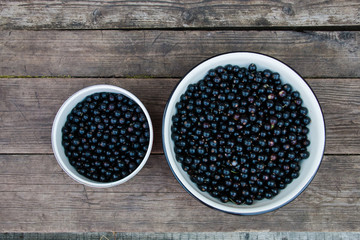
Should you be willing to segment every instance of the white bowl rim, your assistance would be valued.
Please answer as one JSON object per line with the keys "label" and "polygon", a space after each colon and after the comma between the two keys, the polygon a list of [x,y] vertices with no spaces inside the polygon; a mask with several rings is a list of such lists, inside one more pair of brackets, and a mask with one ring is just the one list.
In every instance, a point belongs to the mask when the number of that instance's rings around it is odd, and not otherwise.
{"label": "white bowl rim", "polygon": [[[316,175],[321,164],[325,152],[326,136],[326,128],[323,111],[319,101],[309,84],[303,79],[299,73],[298,73],[288,65],[274,57],[262,53],[251,51],[233,51],[218,54],[208,58],[200,62],[187,72],[179,81],[171,93],[164,109],[162,124],[162,141],[165,157],[174,176],[181,186],[192,196],[203,204],[211,208],[227,213],[238,215],[255,215],[262,214],[276,210],[286,205],[298,197],[307,187],[312,181]],[[322,127],[321,131],[323,132],[320,143],[321,149],[321,157],[319,157],[318,164],[312,175],[306,183],[294,194],[278,205],[268,208],[264,207],[258,208],[243,208],[235,204],[231,207],[222,205],[207,199],[192,189],[195,189],[185,181],[180,179],[176,173],[177,169],[174,169],[173,165],[177,161],[174,159],[170,159],[168,151],[170,148],[166,140],[165,132],[167,124],[166,120],[168,111],[169,104],[173,97],[176,90],[182,81],[193,71],[201,65],[213,59],[234,55],[242,55],[245,54],[254,55],[270,59],[278,64],[282,65],[303,81],[314,97],[321,115],[319,122],[321,122]]]}
{"label": "white bowl rim", "polygon": [[[59,109],[53,121],[51,137],[52,147],[55,157],[57,161],[60,166],[71,178],[80,183],[90,187],[101,188],[106,188],[115,186],[126,182],[132,178],[143,168],[149,157],[151,153],[153,142],[154,135],[153,130],[152,122],[149,114],[146,108],[142,102],[133,94],[127,90],[117,86],[105,84],[98,84],[83,88],[71,95],[62,105]],[[87,96],[97,92],[103,92],[120,93],[136,102],[140,106],[144,113],[146,117],[148,122],[150,135],[148,149],[140,165],[130,174],[124,178],[117,181],[104,183],[91,180],[85,177],[81,178],[75,175],[72,171],[77,171],[74,169],[70,169],[63,163],[64,159],[60,156],[61,146],[55,143],[58,136],[56,129],[61,128],[59,121],[61,116],[65,114],[65,110],[69,105],[73,103],[73,100],[81,95],[86,94],[83,99]]]}

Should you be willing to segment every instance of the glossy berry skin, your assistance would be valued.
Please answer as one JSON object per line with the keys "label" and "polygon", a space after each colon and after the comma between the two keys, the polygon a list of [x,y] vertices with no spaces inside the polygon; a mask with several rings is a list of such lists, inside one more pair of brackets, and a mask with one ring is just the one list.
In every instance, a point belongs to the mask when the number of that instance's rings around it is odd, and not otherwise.
{"label": "glossy berry skin", "polygon": [[311,144],[307,137],[309,130],[306,126],[311,123],[307,109],[304,105],[299,92],[295,91],[290,84],[282,84],[280,75],[269,70],[259,71],[255,64],[251,64],[247,67],[242,67],[230,65],[220,66],[210,70],[204,78],[198,82],[189,86],[176,105],[176,112],[172,118],[172,138],[174,142],[177,161],[181,163],[182,167],[189,175],[191,180],[203,191],[225,203],[244,204],[250,205],[257,201],[274,197],[294,179],[299,176],[301,161],[309,157],[307,147]]}
{"label": "glossy berry skin", "polygon": [[78,173],[89,179],[100,182],[112,182],[117,181],[127,176],[136,169],[143,160],[149,144],[149,129],[144,112],[141,109],[134,101],[121,94],[105,92],[100,92],[88,96],[74,107],[68,116],[65,124],[62,129],[62,144],[71,165],[76,169]]}

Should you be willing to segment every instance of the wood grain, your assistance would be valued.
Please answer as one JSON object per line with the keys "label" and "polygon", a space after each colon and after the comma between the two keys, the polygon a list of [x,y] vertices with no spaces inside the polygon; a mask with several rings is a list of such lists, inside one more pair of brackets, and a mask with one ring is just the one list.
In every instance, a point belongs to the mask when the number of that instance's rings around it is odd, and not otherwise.
{"label": "wood grain", "polygon": [[331,32],[327,31],[323,32],[308,31],[304,32],[284,31],[159,31],[0,31],[0,76],[61,76],[84,77],[129,77],[133,76],[160,77],[182,77],[195,66],[208,58],[221,53],[233,51],[254,51],[270,55],[288,64],[305,77],[360,77],[360,69],[357,65],[360,61],[360,50],[359,45],[360,33],[355,31]]}
{"label": "wood grain", "polygon": [[35,1],[18,0],[1,2],[0,27],[4,29],[121,29],[156,28],[200,28],[219,27],[230,28],[249,27],[253,28],[264,27],[291,27],[336,26],[358,26],[360,19],[359,15],[360,3],[356,0],[337,0],[323,1],[319,0],[291,1],[262,1],[258,0],[244,1],[229,0],[225,1],[191,1],[187,0],[167,1],[74,1]]}
{"label": "wood grain", "polygon": [[109,84],[118,86],[126,89],[135,94],[145,105],[151,117],[154,128],[154,138],[153,153],[162,153],[161,133],[162,117],[165,104],[170,94],[178,79],[101,79],[91,78],[93,79],[41,78],[34,79],[26,78],[21,79],[1,79],[0,82],[0,153],[51,153],[51,131],[52,123],[58,110],[66,99],[79,90],[87,86],[99,84]]}
{"label": "wood grain", "polygon": [[[6,78],[0,80],[0,153],[12,154],[21,153],[40,153],[51,154],[51,131],[52,123],[57,111],[65,100],[75,92],[87,86],[98,84],[110,84],[122,87],[134,93],[144,103],[152,118],[154,129],[154,140],[153,153],[162,153],[161,130],[163,113],[166,102],[179,79],[151,78],[144,79],[114,78],[29,78]],[[307,79],[319,100],[323,110],[326,124],[326,154],[360,154],[359,130],[360,126],[360,79]]]}
{"label": "wood grain", "polygon": [[[360,0],[302,0],[271,1],[249,0],[245,1],[225,0],[114,1],[56,0],[13,0],[0,2],[0,239],[32,238],[49,239],[223,239],[295,239],[299,238],[324,239],[358,239],[360,231],[360,130]],[[197,64],[212,56],[230,51],[247,51],[260,52],[274,57],[286,63],[304,77],[317,95],[324,113],[326,125],[326,150],[320,169],[310,185],[297,199],[278,210],[258,216],[235,216],[206,207],[187,193],[175,179],[163,154],[161,139],[162,114],[169,95],[181,77]],[[54,158],[51,147],[51,126],[56,113],[63,102],[76,91],[93,84],[110,84],[122,87],[134,93],[145,104],[152,118],[155,134],[152,154],[145,166],[136,177],[122,185],[106,189],[91,188],[78,184],[63,171]],[[52,233],[48,235],[38,235],[34,232]],[[73,232],[66,236],[59,236],[65,232]]]}
{"label": "wood grain", "polygon": [[86,231],[143,232],[220,231],[224,232],[241,231],[360,231],[360,217],[360,192],[357,186],[360,184],[359,168],[360,164],[360,156],[326,156],[314,180],[305,191],[295,200],[277,211],[257,216],[237,216],[224,213],[206,207],[183,190],[173,177],[163,155],[152,155],[142,171],[133,179],[122,185],[108,189],[96,189],[77,184],[63,172],[52,155],[0,155],[0,183],[1,188],[0,201],[0,232],[81,232]]}
{"label": "wood grain", "polygon": [[360,239],[360,233],[356,232],[179,232],[175,233],[173,232],[148,232],[144,233],[138,232],[88,232],[86,233],[4,233],[0,234],[0,240],[34,239],[41,240],[61,240],[65,239],[70,240],[114,240],[118,239],[125,240],[137,240],[141,239],[154,240],[183,240],[187,239],[206,240],[216,240],[220,239],[233,240],[276,240],[280,239],[284,240],[291,239],[304,239],[323,240],[327,239],[338,240],[349,240]]}

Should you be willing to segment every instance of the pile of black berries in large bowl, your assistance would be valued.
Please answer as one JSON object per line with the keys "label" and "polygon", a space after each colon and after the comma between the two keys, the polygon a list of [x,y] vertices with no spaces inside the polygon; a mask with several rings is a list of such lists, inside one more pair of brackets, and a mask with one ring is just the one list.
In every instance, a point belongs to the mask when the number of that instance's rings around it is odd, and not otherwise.
{"label": "pile of black berries in large bowl", "polygon": [[52,131],[52,145],[55,156],[62,169],[71,177],[77,181],[83,184],[94,187],[111,187],[126,182],[137,174],[145,164],[150,154],[153,140],[153,131],[150,117],[145,107],[138,98],[129,92],[119,87],[108,85],[95,85],[81,90],[72,95],[60,108],[54,120]]}
{"label": "pile of black berries in large bowl", "polygon": [[171,169],[179,182],[190,194],[207,205],[226,212],[246,215],[263,213],[274,210],[288,203],[298,196],[307,186],[315,175],[322,159],[325,143],[325,125],[320,105],[310,87],[298,74],[285,64],[271,57],[256,53],[236,52],[221,55],[211,58],[193,68],[179,83],[173,92],[167,104],[163,119],[163,142],[165,154]]}

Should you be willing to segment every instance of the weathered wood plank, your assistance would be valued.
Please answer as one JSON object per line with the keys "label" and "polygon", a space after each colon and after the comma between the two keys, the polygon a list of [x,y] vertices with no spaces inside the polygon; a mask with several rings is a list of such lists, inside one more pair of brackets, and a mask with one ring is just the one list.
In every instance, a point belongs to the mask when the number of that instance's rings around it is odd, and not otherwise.
{"label": "weathered wood plank", "polygon": [[325,119],[326,129],[326,148],[324,152],[334,154],[338,153],[347,154],[355,154],[359,153],[360,146],[356,143],[360,133],[359,103],[360,97],[359,79],[306,79],[314,91],[321,105]]}
{"label": "weathered wood plank", "polygon": [[[78,195],[82,198],[79,193],[85,194],[89,191],[92,192],[94,191],[99,194],[122,193],[134,194],[134,189],[139,193],[146,195],[148,193],[157,193],[161,194],[170,193],[183,193],[184,191],[180,186],[172,175],[164,156],[160,155],[151,155],[145,166],[138,174],[138,175],[125,184],[115,187],[107,189],[101,189],[85,187],[70,178],[58,165],[56,159],[51,155],[17,155],[6,157],[0,155],[0,193],[21,195],[25,196],[27,192],[40,193],[46,193],[43,198],[51,198],[51,194],[55,192],[66,192],[70,195]],[[71,206],[82,208],[82,203],[78,202],[74,202]],[[43,203],[52,208],[52,202]],[[64,204],[60,200],[57,204]]]}
{"label": "weathered wood plank", "polygon": [[319,0],[313,1],[309,0],[303,1],[270,1],[266,2],[257,0],[245,1],[236,1],[232,0],[222,1],[190,1],[186,0],[176,1],[97,1],[33,1],[17,0],[1,2],[0,28],[5,29],[112,29],[126,28],[130,29],[145,28],[196,28],[223,27],[227,28],[248,27],[254,28],[261,27],[345,26],[358,26],[360,22],[359,12],[360,6],[358,0],[324,1]]}
{"label": "weathered wood plank", "polygon": [[42,78],[34,79],[24,78],[22,79],[1,79],[0,82],[0,153],[51,153],[51,131],[52,123],[58,110],[64,101],[74,93],[79,90],[87,86],[99,84],[110,84],[122,87],[134,93],[145,105],[152,119],[154,130],[154,138],[153,153],[162,153],[161,132],[161,125],[163,109],[173,87],[178,80],[176,79],[69,79],[62,79],[58,78],[46,79]]}
{"label": "weathered wood plank", "polygon": [[[50,139],[52,122],[58,109],[65,100],[75,92],[87,86],[98,84],[110,84],[122,87],[134,93],[146,106],[152,118],[155,135],[155,140],[152,153],[162,153],[161,132],[163,110],[169,95],[179,79],[150,78],[146,79],[101,78],[97,79],[71,78],[22,78],[18,79],[6,78],[0,80],[0,153],[52,153]],[[325,116],[327,136],[326,153],[331,154],[360,154],[360,149],[359,135],[360,123],[359,107],[360,101],[360,79],[307,79],[320,101]]]}
{"label": "weathered wood plank", "polygon": [[[295,201],[276,211],[258,216],[250,216],[244,217],[227,214],[206,207],[186,193],[175,180],[166,163],[164,156],[156,156],[152,155],[142,171],[132,180],[122,185],[108,189],[95,189],[76,184],[60,169],[52,155],[0,155],[0,179],[1,183],[0,200],[0,232],[81,232],[85,231],[138,232],[165,232],[220,231],[224,232],[255,231],[360,231],[360,226],[360,192],[358,188],[360,181],[359,171],[360,161],[360,156],[325,156],[316,177],[306,190]],[[41,176],[35,181],[31,180],[34,175]],[[148,175],[152,175],[152,179],[145,179]],[[21,177],[23,174],[27,179]]]}
{"label": "weathered wood plank", "polygon": [[69,76],[77,77],[142,76],[165,77],[181,77],[193,67],[202,61],[217,54],[232,51],[250,51],[261,52],[275,57],[287,63],[305,77],[360,77],[360,69],[358,65],[360,61],[360,50],[359,45],[360,33],[355,31],[345,32],[317,32],[271,31],[0,31],[0,76]]}
{"label": "weathered wood plank", "polygon": [[0,234],[0,240],[10,240],[19,239],[30,240],[34,239],[43,240],[60,240],[64,239],[69,240],[114,240],[118,239],[125,240],[137,240],[141,239],[154,240],[215,240],[221,239],[234,240],[276,240],[280,239],[284,240],[293,239],[301,239],[324,240],[328,239],[337,240],[349,240],[360,239],[360,233],[356,232],[192,232],[170,233],[163,233],[149,232],[145,233],[133,232],[91,232],[89,233],[6,233]]}

